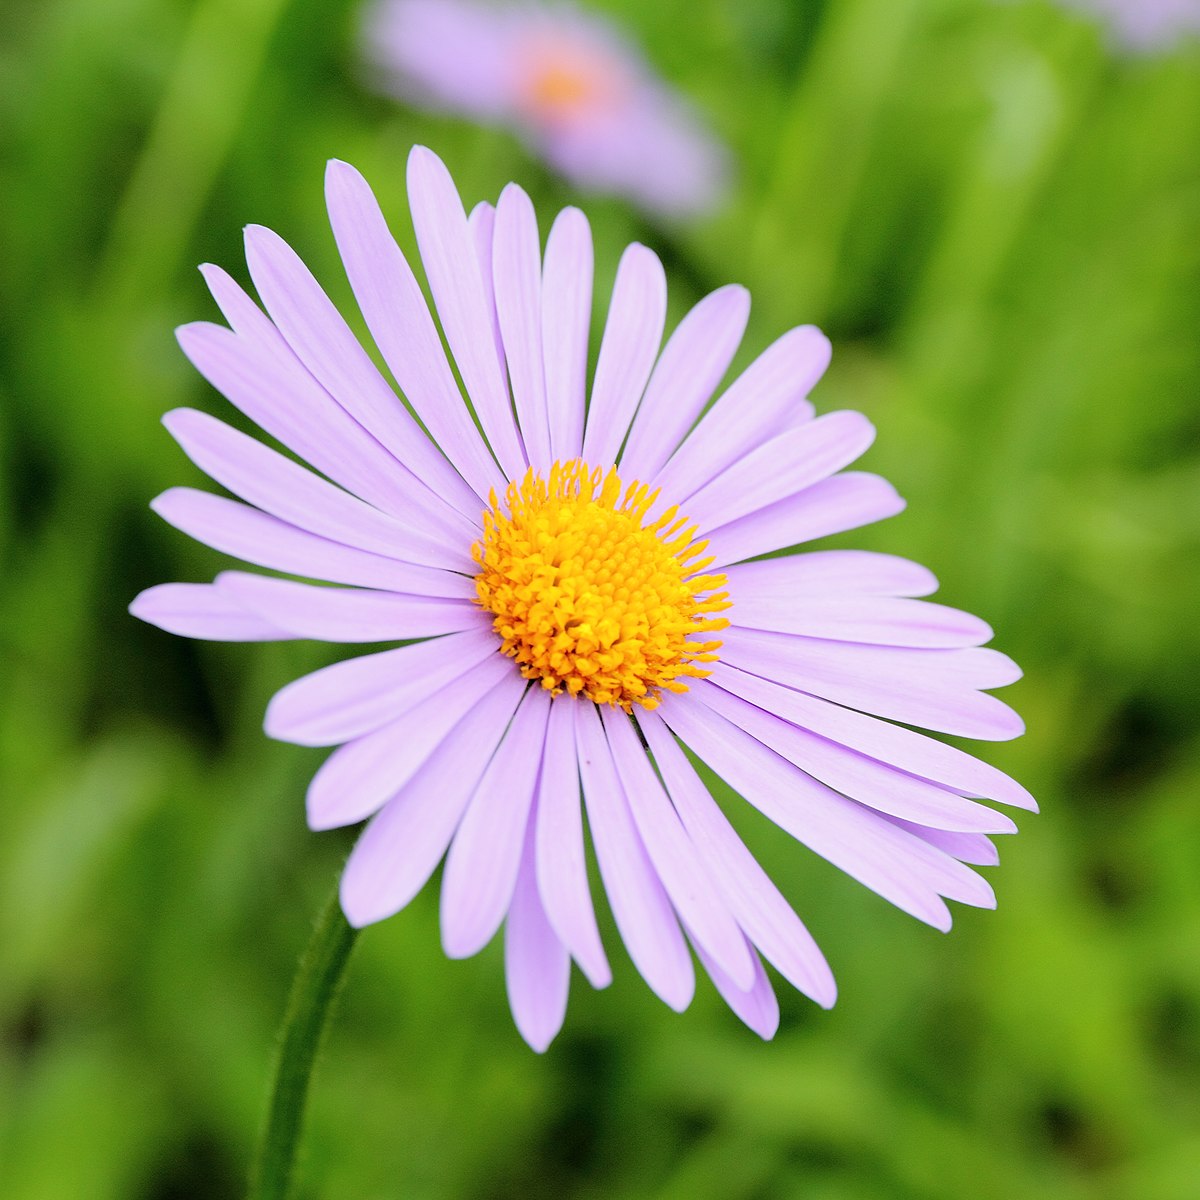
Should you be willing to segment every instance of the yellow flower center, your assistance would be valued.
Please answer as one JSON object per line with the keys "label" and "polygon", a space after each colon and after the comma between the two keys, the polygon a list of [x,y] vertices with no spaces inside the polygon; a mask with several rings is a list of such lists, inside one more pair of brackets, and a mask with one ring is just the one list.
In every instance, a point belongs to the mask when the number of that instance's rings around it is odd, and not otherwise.
{"label": "yellow flower center", "polygon": [[528,81],[527,98],[532,109],[545,116],[569,116],[587,107],[595,92],[593,81],[568,67],[550,63]]}
{"label": "yellow flower center", "polygon": [[484,536],[472,549],[480,568],[475,582],[480,605],[495,615],[493,626],[502,641],[502,652],[515,659],[526,679],[538,679],[554,696],[564,692],[630,710],[635,703],[653,710],[662,691],[686,692],[685,678],[707,677],[721,643],[710,636],[729,624],[725,618],[712,615],[730,607],[724,574],[702,574],[713,558],[701,558],[708,542],[695,540],[697,530],[673,506],[652,522],[644,523],[659,493],[636,481],[624,487],[614,467],[606,473],[577,459],[554,463],[547,479],[530,469],[521,482],[508,485],[503,508],[491,495],[491,509],[484,514]]}
{"label": "yellow flower center", "polygon": [[591,112],[604,111],[618,103],[625,87],[622,75],[606,57],[559,38],[536,39],[525,48],[522,58],[522,81],[520,99],[528,115],[536,120],[553,124],[575,121]]}

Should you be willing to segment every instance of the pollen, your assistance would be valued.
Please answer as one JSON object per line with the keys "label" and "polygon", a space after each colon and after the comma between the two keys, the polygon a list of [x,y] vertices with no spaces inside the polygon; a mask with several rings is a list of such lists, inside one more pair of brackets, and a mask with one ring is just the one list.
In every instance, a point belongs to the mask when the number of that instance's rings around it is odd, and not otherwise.
{"label": "pollen", "polygon": [[724,575],[704,573],[713,561],[695,527],[672,506],[651,520],[649,514],[660,494],[639,481],[624,486],[615,468],[604,471],[576,459],[554,463],[546,477],[530,469],[519,483],[510,483],[502,506],[493,493],[473,555],[480,568],[475,578],[479,603],[492,614],[503,653],[513,658],[526,678],[537,681],[554,695],[568,694],[632,711],[632,705],[657,708],[662,692],[686,692],[688,679],[708,676],[722,642],[712,636],[729,623],[718,614],[731,607]]}

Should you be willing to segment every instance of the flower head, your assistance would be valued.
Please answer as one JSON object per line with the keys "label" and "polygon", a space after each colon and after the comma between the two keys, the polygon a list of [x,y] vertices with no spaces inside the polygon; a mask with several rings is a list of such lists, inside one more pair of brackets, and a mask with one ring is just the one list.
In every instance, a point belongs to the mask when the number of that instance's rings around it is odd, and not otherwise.
{"label": "flower head", "polygon": [[[440,329],[366,182],[346,163],[329,164],[326,196],[335,237],[361,312],[404,398],[403,403],[294,252],[265,228],[247,229],[247,261],[265,313],[220,269],[203,270],[230,327],[198,322],[178,331],[190,360],[244,414],[314,470],[198,411],[173,411],[165,424],[194,462],[238,500],[176,487],[153,503],[163,518],[205,543],[271,571],[323,581],[328,587],[254,573],[224,572],[211,584],[160,584],[136,598],[133,613],[172,632],[205,639],[407,643],[337,663],[284,686],[267,709],[267,733],[298,744],[336,746],[308,788],[308,823],[317,830],[368,820],[342,876],[342,906],[357,926],[403,909],[446,857],[441,896],[442,940],[451,957],[477,953],[504,924],[509,999],[521,1034],[542,1050],[564,1020],[571,958],[597,987],[612,977],[588,889],[584,812],[616,926],[639,972],[671,1007],[686,1008],[695,987],[691,949],[735,1012],[763,1037],[774,1033],[779,1009],[759,955],[821,1006],[834,1003],[834,979],[815,941],[738,837],[696,768],[699,759],[796,839],[904,910],[942,930],[951,924],[945,899],[991,907],[992,889],[970,866],[996,862],[991,836],[1016,827],[976,797],[1033,809],[1029,793],[992,767],[907,725],[986,740],[1016,736],[1021,721],[987,690],[1019,677],[1011,660],[982,646],[992,631],[972,616],[922,600],[937,584],[925,568],[885,554],[837,550],[759,557],[897,513],[903,504],[880,477],[843,470],[871,444],[873,428],[853,411],[817,416],[806,397],[829,362],[828,341],[811,326],[784,333],[710,404],[740,344],[750,305],[745,289],[727,285],[699,302],[663,344],[667,284],[658,258],[639,244],[622,256],[590,389],[586,380],[593,269],[589,224],[576,208],[558,214],[543,251],[533,206],[515,184],[467,216],[442,162],[421,147],[409,159],[409,202]],[[440,337],[443,333],[463,383],[465,403]]]}
{"label": "flower head", "polygon": [[637,51],[603,20],[565,4],[534,0],[493,4],[472,0],[376,0],[365,27],[365,53],[377,72],[381,86],[414,103],[513,128],[540,157],[581,188],[623,194],[648,210],[672,216],[704,212],[716,203],[724,187],[725,155],[681,99],[657,79]]}
{"label": "flower head", "polygon": [[1134,51],[1150,52],[1167,48],[1185,36],[1200,33],[1200,0],[1064,0],[1072,7],[1093,12],[1107,21],[1113,35],[1121,44]]}

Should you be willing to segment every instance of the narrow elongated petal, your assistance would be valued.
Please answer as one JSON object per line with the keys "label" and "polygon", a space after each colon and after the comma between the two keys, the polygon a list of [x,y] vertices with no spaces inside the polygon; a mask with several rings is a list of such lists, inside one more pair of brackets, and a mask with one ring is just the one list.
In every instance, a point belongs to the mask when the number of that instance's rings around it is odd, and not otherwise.
{"label": "narrow elongated petal", "polygon": [[511,673],[463,718],[405,788],[376,815],[358,839],[343,872],[340,893],[343,910],[351,924],[359,927],[382,919],[404,908],[424,885],[443,856],[468,801],[506,729],[524,689],[522,680]]}
{"label": "narrow elongated petal", "polygon": [[505,968],[508,997],[517,1028],[528,1044],[539,1053],[545,1050],[561,1028],[566,1012],[569,983],[569,959],[566,949],[559,940],[544,911],[537,886],[531,825],[527,837],[505,928]]}
{"label": "narrow elongated petal", "polygon": [[650,378],[643,401],[634,419],[620,463],[623,476],[634,481],[654,478],[690,429],[728,370],[744,333],[750,310],[750,292],[738,285],[726,285],[703,299],[684,317],[667,342]]}
{"label": "narrow elongated petal", "polygon": [[776,996],[757,955],[747,943],[753,974],[753,981],[749,989],[742,989],[708,953],[697,939],[689,934],[693,947],[718,991],[734,1013],[755,1033],[765,1040],[772,1039],[779,1026],[779,1008]]}
{"label": "narrow elongated petal", "polygon": [[275,694],[268,707],[264,727],[270,737],[303,745],[330,746],[347,742],[378,729],[410,711],[495,652],[495,638],[481,613],[478,628],[336,663],[295,680]]}
{"label": "narrow elongated petal", "polygon": [[867,712],[942,732],[986,740],[1005,740],[1020,735],[1024,726],[1015,712],[1000,700],[949,677],[930,662],[927,672],[905,673],[887,648],[859,646],[732,628],[727,631],[722,650],[723,662],[795,689]]}
{"label": "narrow elongated petal", "polygon": [[386,592],[316,586],[240,572],[225,572],[217,577],[216,586],[249,611],[298,636],[333,642],[360,643],[429,637],[478,627],[479,610],[469,596],[443,599]]}
{"label": "narrow elongated petal", "polygon": [[505,350],[498,317],[493,282],[493,258],[496,208],[486,201],[481,201],[472,209],[468,221],[480,270],[485,296],[485,303],[490,316],[497,357],[501,363],[505,364]]}
{"label": "narrow elongated petal", "polygon": [[666,278],[658,256],[637,242],[626,249],[620,263],[600,350],[589,406],[583,448],[584,460],[602,467],[614,463],[645,388],[660,348],[666,313]]}
{"label": "narrow elongated petal", "polygon": [[931,828],[890,816],[889,820],[893,823],[961,861],[972,865],[993,866],[999,864],[999,853],[993,842],[985,834],[960,832]]}
{"label": "narrow elongated petal", "polygon": [[550,696],[540,687],[528,691],[499,747],[482,776],[451,845],[444,870],[441,897],[442,944],[449,958],[467,957],[480,951],[499,929],[513,895],[538,780],[537,766],[544,748]]}
{"label": "narrow elongated petal", "polygon": [[787,694],[749,676],[740,681],[739,696],[704,681],[694,690],[698,701],[718,712],[809,775],[851,799],[882,812],[943,829],[987,833],[1008,833],[1016,831],[1010,818],[937,785],[899,771],[819,737],[790,721]]}
{"label": "narrow elongated petal", "polygon": [[258,566],[335,583],[437,597],[462,595],[461,574],[390,558],[313,534],[238,501],[189,488],[177,487],[164,492],[151,503],[151,508],[170,524],[208,546]]}
{"label": "narrow elongated petal", "polygon": [[821,678],[824,667],[836,668],[859,680],[895,680],[900,687],[906,682],[914,690],[931,690],[937,693],[963,693],[1006,686],[1021,678],[1021,672],[1009,657],[989,648],[932,649],[860,644],[809,638],[734,625],[724,635],[740,660],[753,656],[757,665],[775,661],[770,677],[805,691],[804,682]]}
{"label": "narrow elongated petal", "polygon": [[663,717],[670,727],[753,805],[813,851],[905,911],[938,928],[949,929],[950,918],[941,896],[984,907],[994,907],[994,897],[988,884],[962,864],[816,782],[728,720],[701,706],[664,704]]}
{"label": "narrow elongated petal", "polygon": [[238,604],[235,599],[211,584],[168,583],[154,586],[141,592],[130,605],[129,610],[133,616],[173,634],[204,640],[237,641],[268,641],[293,639],[296,635],[273,624]]}
{"label": "narrow elongated petal", "polygon": [[790,330],[764,351],[722,394],[652,482],[672,497],[689,495],[762,442],[783,431],[795,409],[803,407],[806,416],[811,410],[804,399],[828,366],[831,352],[828,340],[812,326]]}
{"label": "narrow elongated petal", "polygon": [[637,718],[674,805],[697,848],[705,858],[729,907],[745,933],[788,981],[823,1007],[830,1008],[836,999],[836,985],[831,971],[817,943],[730,825],[659,715],[640,712]]}
{"label": "narrow elongated petal", "polygon": [[828,550],[799,553],[777,558],[738,564],[725,570],[732,594],[738,597],[739,605],[770,599],[804,596],[826,597],[840,594],[920,597],[936,591],[938,584],[934,575],[923,566],[895,556],[868,551]]}
{"label": "narrow elongated petal", "polygon": [[466,215],[455,186],[442,162],[428,149],[418,146],[411,151],[408,162],[408,191],[414,226],[424,267],[445,335],[485,434],[508,479],[519,478],[527,462],[514,423],[501,361],[497,358],[480,266],[472,248]]}
{"label": "narrow elongated petal", "polygon": [[[272,323],[247,299],[247,303],[257,316],[253,332],[240,336],[221,326],[203,322],[182,326],[175,332],[182,350],[205,378],[257,425],[341,486],[405,523],[416,507],[426,516],[422,524],[461,534],[465,518],[419,480],[382,445],[359,425],[310,374]],[[296,421],[297,410],[305,412],[305,421]]]}
{"label": "narrow elongated petal", "polygon": [[[246,231],[247,261],[257,289],[271,317],[309,370],[352,416],[402,462],[421,461],[424,436],[304,264],[281,238],[260,226],[249,226]],[[405,392],[449,460],[480,498],[485,498],[502,477],[460,402],[438,407],[422,403],[424,396]],[[437,479],[429,479],[430,485],[437,491]]]}
{"label": "narrow elongated petal", "polygon": [[518,679],[507,661],[494,655],[430,696],[419,714],[407,714],[371,733],[344,744],[327,758],[312,779],[307,792],[307,814],[311,829],[329,829],[363,820],[408,786],[428,759],[464,716],[482,704],[484,698],[508,679]]}
{"label": "narrow elongated petal", "polygon": [[[200,264],[199,269],[212,296],[233,332],[253,343],[257,343],[262,351],[284,358],[295,358],[282,336],[258,306],[229,273],[215,263]],[[331,397],[327,397],[329,408],[344,412]]]}
{"label": "narrow elongated petal", "polygon": [[688,1007],[694,992],[694,973],[686,945],[670,903],[639,836],[596,709],[589,705],[579,711],[576,728],[579,762],[587,811],[601,874],[617,925],[633,963],[654,992],[677,1012]]}
{"label": "narrow elongated petal", "polygon": [[856,472],[844,472],[816,484],[795,496],[778,502],[712,531],[709,537],[709,553],[714,556],[713,567],[718,568],[766,553],[787,548],[887,518],[903,510],[904,502],[890,485],[879,476]]}
{"label": "narrow elongated petal", "polygon": [[680,503],[691,518],[705,528],[719,527],[798,494],[856,460],[874,440],[874,428],[861,414],[837,411],[786,431],[760,445]]}
{"label": "narrow elongated petal", "polygon": [[268,513],[319,536],[371,552],[428,565],[471,569],[471,559],[459,548],[442,545],[403,526],[390,517],[324,481],[283,456],[212,417],[195,410],[177,409],[164,416],[163,423],[195,465],[231,492]]}
{"label": "narrow elongated petal", "polygon": [[[355,297],[375,341],[399,387],[435,438],[447,437],[465,466],[459,467],[477,489],[495,485],[497,473],[466,411],[424,296],[407,260],[391,235],[375,197],[363,178],[349,165],[333,161],[326,171],[326,195],[331,224]],[[463,371],[468,394],[481,420],[485,436],[505,476],[524,465],[507,405],[507,391],[496,355],[492,320],[466,218],[455,192],[459,223],[453,261],[472,273],[472,336],[482,340],[475,353],[493,364],[492,386],[504,397],[503,405],[489,404]],[[446,288],[443,259],[433,257],[422,242],[422,257],[444,327],[448,318],[441,301]],[[460,367],[461,331],[457,324],[445,330]],[[413,209],[419,237],[426,223]]]}
{"label": "narrow elongated petal", "polygon": [[639,833],[656,872],[686,928],[742,991],[754,985],[753,965],[744,940],[648,760],[628,717],[616,709],[603,710],[603,722],[619,777]]}
{"label": "narrow elongated petal", "polygon": [[584,846],[579,770],[575,726],[579,709],[575,704],[556,703],[551,705],[540,776],[536,809],[536,874],[542,905],[559,939],[570,952],[595,988],[603,988],[611,982],[611,972],[602,946],[590,893]]}
{"label": "narrow elongated petal", "polygon": [[563,209],[551,228],[545,251],[542,287],[542,340],[552,457],[565,460],[581,455],[586,403],[586,378],[594,269],[591,231],[585,215],[576,208]]}
{"label": "narrow elongated petal", "polygon": [[[180,327],[176,332],[182,349],[200,372],[236,406],[273,437],[351,492],[401,518],[416,505],[429,512],[432,524],[452,528],[465,518],[451,501],[471,492],[438,452],[426,443],[425,452],[441,466],[434,476],[440,488],[435,493],[410,466],[402,462],[354,419],[310,372],[275,325],[226,273],[212,267],[202,268],[214,296],[230,323],[231,330],[202,321]],[[305,421],[296,421],[297,410],[305,412]]]}
{"label": "narrow elongated petal", "polygon": [[992,638],[992,630],[984,621],[964,612],[922,600],[888,597],[768,597],[750,593],[738,607],[737,622],[740,626],[814,638],[889,646],[947,649],[979,646]]}
{"label": "narrow elongated petal", "polygon": [[[1020,808],[1036,811],[1036,803],[1025,789],[998,770],[956,748],[916,732],[815,697],[796,692],[788,698],[790,719],[823,737],[970,796],[985,797]],[[714,682],[736,694],[740,691],[739,672],[720,663],[712,676]]]}
{"label": "narrow elongated petal", "polygon": [[542,338],[541,261],[537,221],[529,196],[513,183],[502,192],[496,213],[492,267],[496,306],[515,407],[528,461],[538,471],[547,472],[552,463]]}

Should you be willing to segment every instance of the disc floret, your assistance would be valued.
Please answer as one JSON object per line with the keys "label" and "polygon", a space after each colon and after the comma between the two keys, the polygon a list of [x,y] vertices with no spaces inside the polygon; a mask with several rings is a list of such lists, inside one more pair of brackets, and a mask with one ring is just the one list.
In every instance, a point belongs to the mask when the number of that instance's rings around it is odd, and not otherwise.
{"label": "disc floret", "polygon": [[501,641],[501,651],[516,660],[523,675],[557,695],[565,693],[632,711],[632,704],[656,708],[662,691],[686,692],[688,679],[708,676],[722,642],[710,636],[728,625],[728,619],[715,615],[731,607],[724,574],[704,574],[714,558],[703,556],[708,542],[696,540],[697,530],[673,505],[651,521],[647,517],[659,494],[638,481],[624,486],[614,466],[606,471],[577,459],[555,462],[546,477],[530,469],[520,482],[510,483],[502,506],[493,492],[481,539],[474,547],[478,601],[494,616],[493,626]]}

